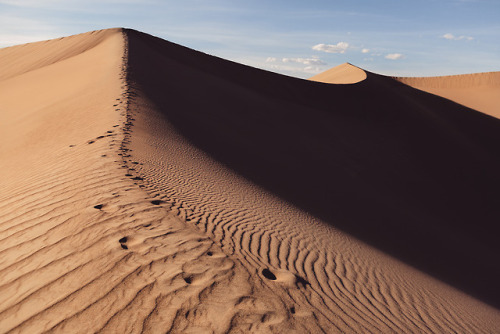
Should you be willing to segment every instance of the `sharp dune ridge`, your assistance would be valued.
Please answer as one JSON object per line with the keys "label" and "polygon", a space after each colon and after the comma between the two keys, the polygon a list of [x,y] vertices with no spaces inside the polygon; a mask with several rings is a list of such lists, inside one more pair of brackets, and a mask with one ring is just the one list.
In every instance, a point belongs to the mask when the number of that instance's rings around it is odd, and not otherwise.
{"label": "sharp dune ridge", "polygon": [[500,300],[496,284],[500,277],[496,260],[499,250],[494,232],[498,218],[500,121],[447,99],[417,90],[396,80],[364,71],[349,64],[323,77],[343,84],[330,85],[291,78],[216,58],[134,30],[118,28],[91,32],[55,40],[0,49],[0,167],[4,174],[0,182],[0,332],[8,332],[259,332],[348,332],[462,332],[493,333],[500,325],[500,313],[494,307]]}

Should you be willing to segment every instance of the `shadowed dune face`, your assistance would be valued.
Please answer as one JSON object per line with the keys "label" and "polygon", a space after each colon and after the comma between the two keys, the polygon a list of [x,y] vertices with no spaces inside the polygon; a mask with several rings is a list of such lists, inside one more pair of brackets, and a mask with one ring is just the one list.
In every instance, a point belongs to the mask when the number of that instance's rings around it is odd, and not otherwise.
{"label": "shadowed dune face", "polygon": [[353,85],[327,85],[280,76],[198,53],[139,32],[123,29],[110,29],[0,50],[0,243],[0,331],[15,333],[161,332],[308,333],[416,333],[492,333],[499,327],[499,311],[393,258],[339,230],[344,230],[452,282],[450,276],[457,273],[456,284],[478,294],[490,292],[494,302],[498,273],[493,266],[498,249],[488,234],[495,216],[498,131],[498,121],[384,77],[367,73],[365,80]]}
{"label": "shadowed dune face", "polygon": [[499,251],[494,232],[500,215],[498,206],[500,122],[452,102],[408,87],[390,78],[368,73],[366,79],[354,85],[327,85],[299,80],[257,70],[201,54],[135,31],[127,31],[130,42],[130,79],[169,124],[196,146],[237,173],[305,211],[407,262],[490,302],[498,304],[500,296],[489,289],[500,277],[495,258]]}
{"label": "shadowed dune face", "polygon": [[[415,88],[450,100],[463,105],[467,107],[500,119],[500,72],[486,72],[480,73],[434,77],[393,77],[393,79]],[[365,79],[366,75],[365,71],[350,64],[345,63],[309,78],[309,80],[314,81],[332,84],[356,83]]]}

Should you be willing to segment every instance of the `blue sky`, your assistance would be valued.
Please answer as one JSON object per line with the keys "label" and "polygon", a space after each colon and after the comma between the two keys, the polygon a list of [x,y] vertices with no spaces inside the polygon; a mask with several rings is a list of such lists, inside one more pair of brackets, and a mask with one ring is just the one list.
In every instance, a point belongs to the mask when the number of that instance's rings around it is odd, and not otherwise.
{"label": "blue sky", "polygon": [[256,67],[288,75],[305,78],[347,61],[367,70],[388,75],[420,76],[457,74],[500,70],[500,0],[356,0],[344,1],[310,0],[306,1],[260,0],[180,0],[176,1],[140,0],[0,0],[0,47],[59,37],[99,29],[114,27],[130,27],[214,55]]}

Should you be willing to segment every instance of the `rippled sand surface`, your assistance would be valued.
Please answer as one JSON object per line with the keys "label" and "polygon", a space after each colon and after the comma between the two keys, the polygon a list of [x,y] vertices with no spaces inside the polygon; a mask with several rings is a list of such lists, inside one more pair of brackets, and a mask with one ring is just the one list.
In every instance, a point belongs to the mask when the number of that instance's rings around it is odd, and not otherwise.
{"label": "rippled sand surface", "polygon": [[209,56],[134,30],[108,29],[47,41],[0,49],[0,227],[0,332],[24,333],[53,332],[76,333],[100,332],[243,333],[417,333],[493,333],[500,327],[499,296],[495,285],[500,277],[496,260],[499,250],[493,232],[499,217],[498,209],[500,121],[477,111],[408,86],[392,78],[373,74],[347,64],[325,76],[335,78],[338,84],[326,84],[290,78]]}

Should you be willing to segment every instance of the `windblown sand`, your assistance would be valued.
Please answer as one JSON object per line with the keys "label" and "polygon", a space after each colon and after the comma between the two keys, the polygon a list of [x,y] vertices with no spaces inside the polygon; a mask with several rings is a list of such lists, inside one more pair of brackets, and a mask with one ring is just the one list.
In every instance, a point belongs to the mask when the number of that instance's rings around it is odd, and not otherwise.
{"label": "windblown sand", "polygon": [[53,40],[0,49],[0,247],[0,332],[54,332],[285,333],[393,333],[494,333],[500,328],[500,312],[492,306],[500,303],[498,261],[499,247],[494,232],[499,216],[500,121],[456,103],[415,89],[394,80],[347,65],[324,77],[342,84],[329,85],[281,76],[209,56],[133,30],[109,29]]}

